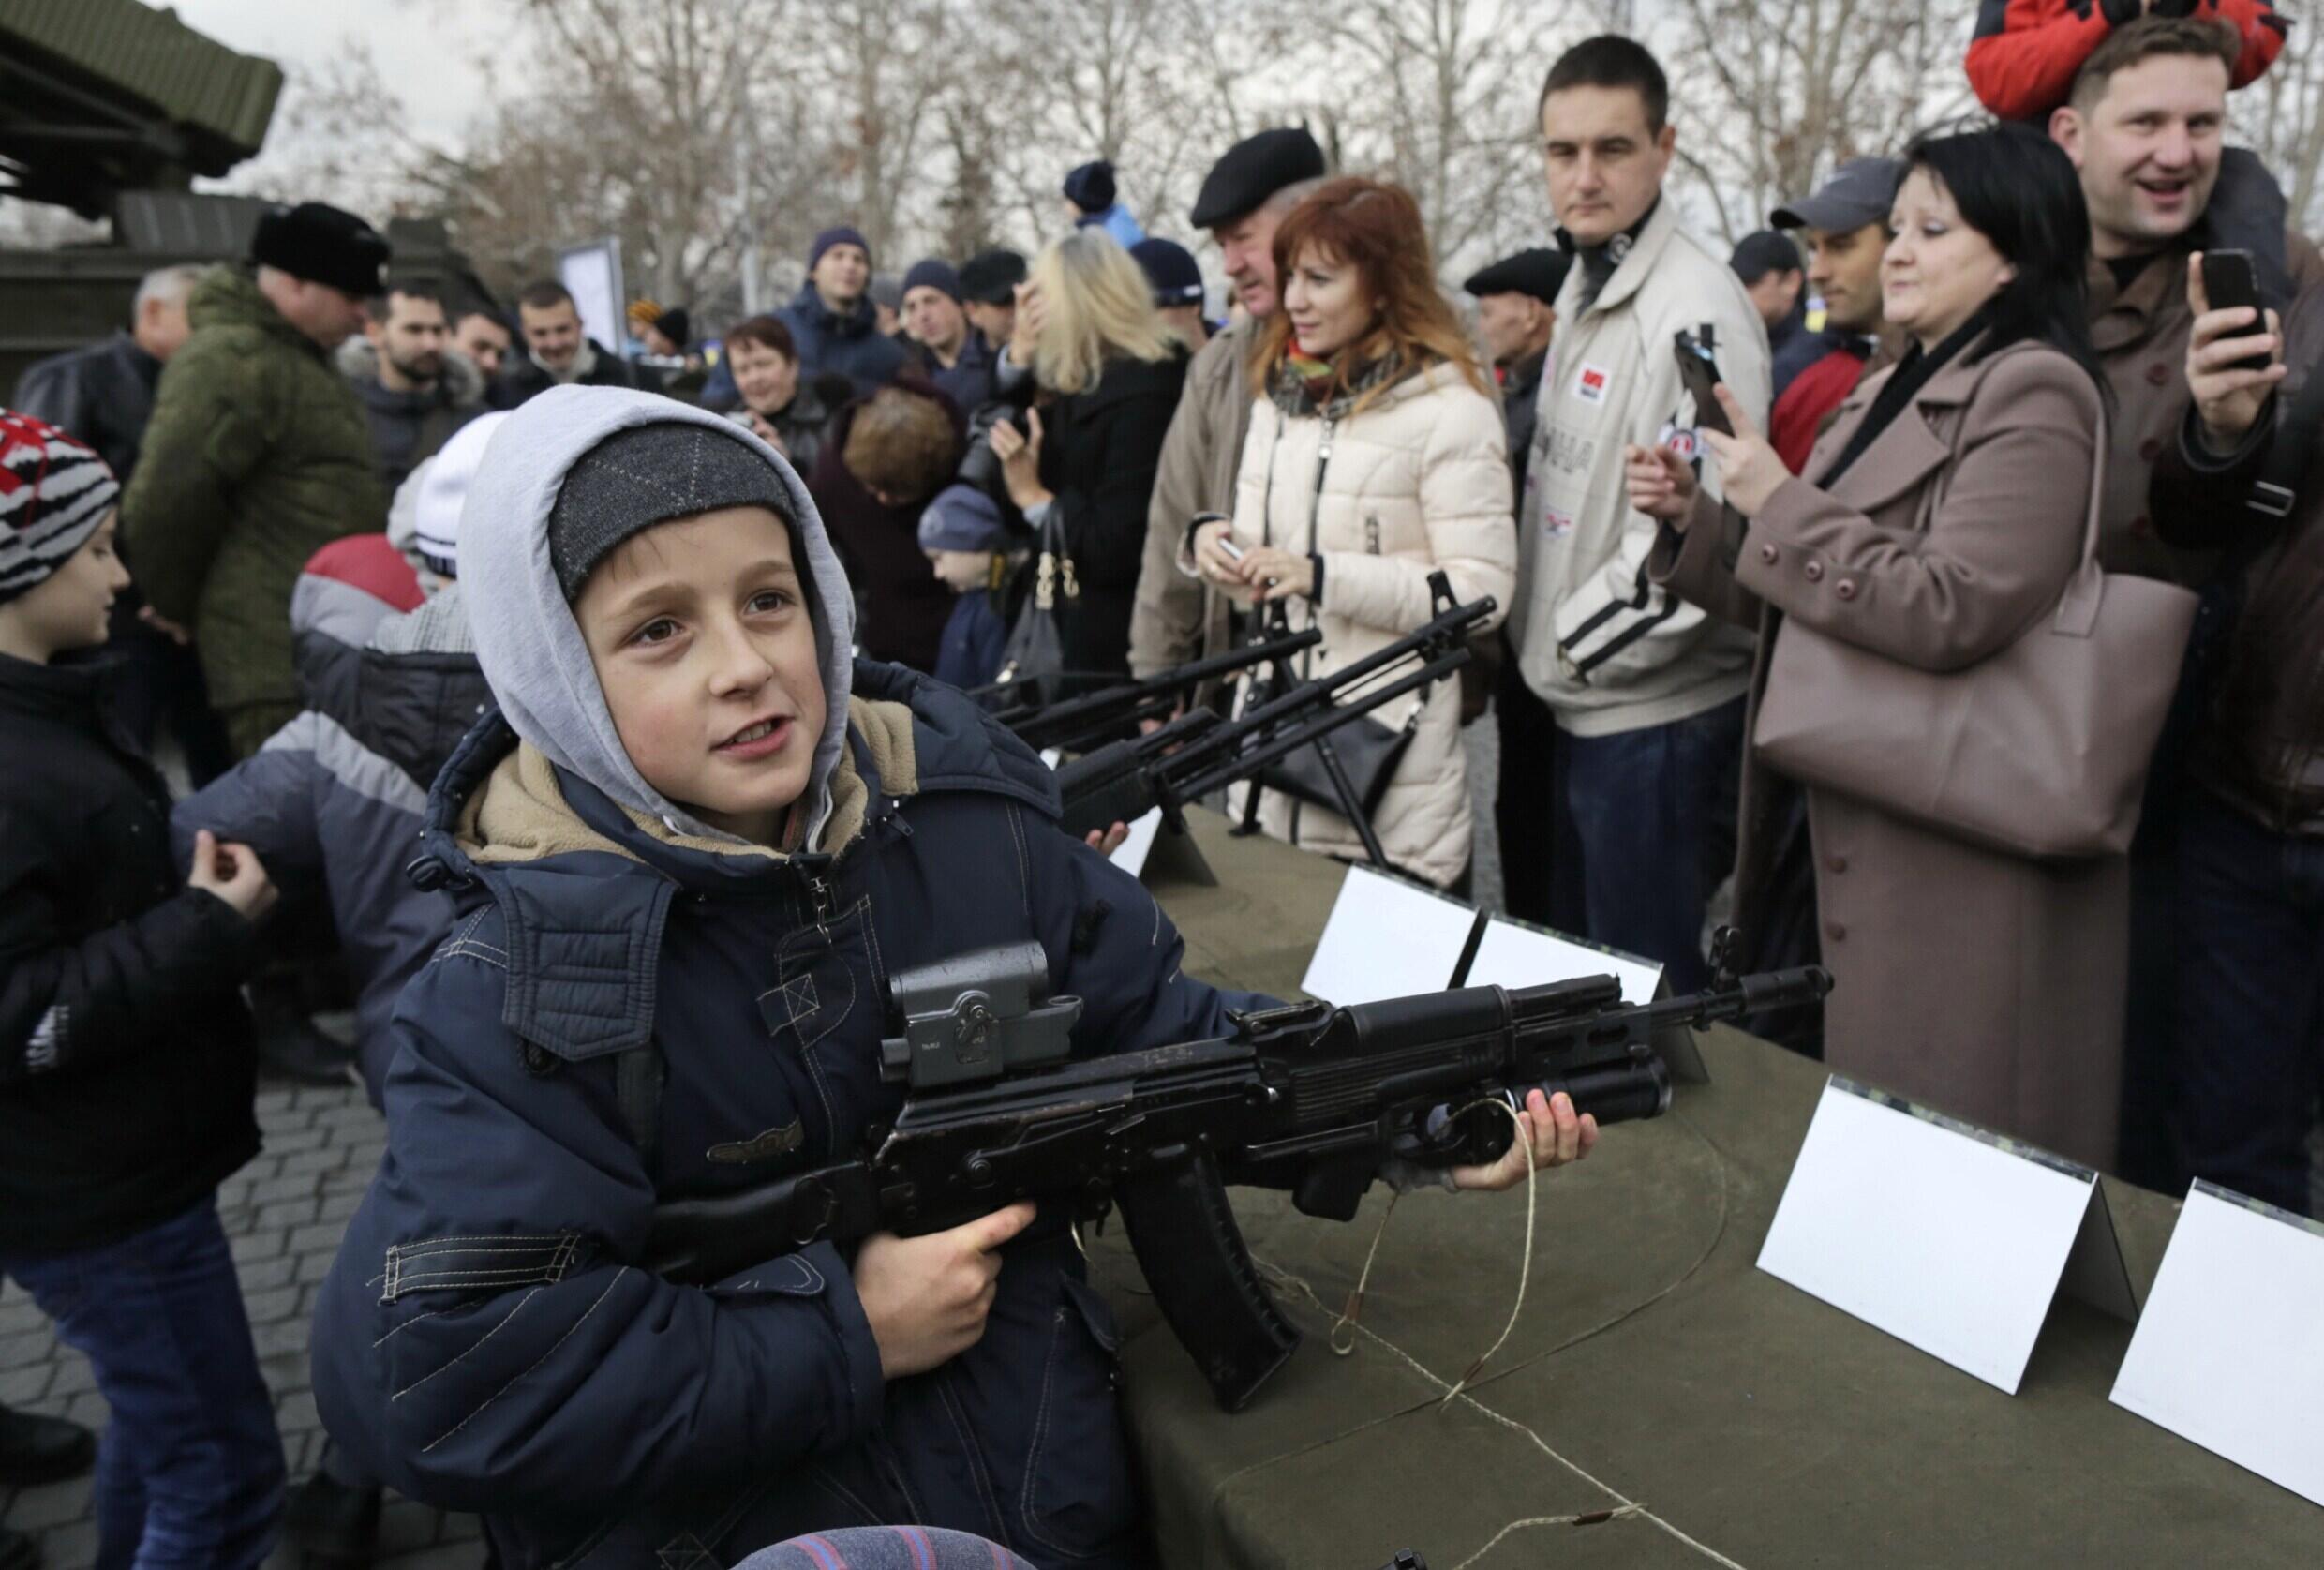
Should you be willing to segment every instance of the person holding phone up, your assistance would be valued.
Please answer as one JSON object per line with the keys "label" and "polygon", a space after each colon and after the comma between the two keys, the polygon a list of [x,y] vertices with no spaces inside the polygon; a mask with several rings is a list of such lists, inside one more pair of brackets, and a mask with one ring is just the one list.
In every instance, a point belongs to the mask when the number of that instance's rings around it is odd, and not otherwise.
{"label": "person holding phone up", "polygon": [[2190,263],[2186,287],[2195,318],[2184,368],[2193,400],[2175,444],[2158,461],[2150,500],[2158,532],[2171,546],[2222,552],[2234,614],[2189,756],[2191,784],[2176,846],[2179,898],[2177,1005],[2168,1102],[2182,1179],[2200,1177],[2303,1215],[2313,1210],[2306,1140],[2324,1075],[2324,476],[2317,473],[2317,430],[2324,419],[2324,289],[2304,292],[2283,321],[2246,304],[2224,307],[2207,286],[2220,257],[2197,255]]}
{"label": "person holding phone up", "polygon": [[[1662,524],[1648,573],[1687,598],[1760,630],[1747,736],[1757,736],[1785,622],[1914,671],[1967,674],[2052,613],[2079,563],[2101,454],[2104,397],[2087,327],[2088,221],[2068,159],[2038,135],[2007,128],[1925,140],[1910,151],[1881,269],[1885,316],[1911,340],[1899,364],[1865,381],[1846,401],[1796,479],[1725,386],[1714,390],[1734,434],[1704,430],[1725,498],[1715,502],[1677,454],[1631,445],[1627,454],[1631,503]],[[2085,1161],[2108,1162],[2114,1152],[2127,920],[2127,865],[2121,856],[2061,865],[1975,846],[1908,815],[1911,803],[1875,801],[1788,781],[1746,748],[1736,890],[1737,924],[1749,933],[1764,916],[1773,834],[1804,791],[1822,955],[1837,981],[1825,1016],[1825,1058],[1837,1069]],[[1843,725],[1851,706],[1882,703],[1877,683],[1808,695]]]}

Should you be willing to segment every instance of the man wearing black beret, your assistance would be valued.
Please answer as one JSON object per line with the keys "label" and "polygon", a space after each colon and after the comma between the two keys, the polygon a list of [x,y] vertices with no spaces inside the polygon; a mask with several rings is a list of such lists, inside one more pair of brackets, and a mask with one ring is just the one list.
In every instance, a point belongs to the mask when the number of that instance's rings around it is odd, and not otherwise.
{"label": "man wearing black beret", "polygon": [[1166,439],[1149,508],[1149,530],[1133,613],[1129,665],[1141,678],[1225,648],[1230,636],[1225,600],[1177,569],[1178,549],[1190,517],[1204,511],[1229,512],[1252,404],[1246,362],[1262,322],[1279,307],[1272,242],[1282,219],[1326,174],[1326,159],[1315,138],[1302,127],[1264,130],[1227,150],[1204,180],[1189,219],[1194,228],[1211,231],[1244,317],[1208,342],[1189,366],[1182,397]]}
{"label": "man wearing black beret", "polygon": [[320,202],[270,210],[258,222],[248,266],[215,268],[192,291],[187,307],[191,335],[162,373],[138,468],[121,502],[121,532],[153,615],[194,645],[235,755],[246,757],[301,710],[289,614],[292,588],[312,553],[343,535],[384,531],[387,504],[361,404],[332,364],[332,351],[364,325],[364,301],[380,293],[390,247],[364,219]]}
{"label": "man wearing black beret", "polygon": [[1479,302],[1479,335],[1499,378],[1516,486],[1514,494],[1523,495],[1536,397],[1555,324],[1555,302],[1571,264],[1571,256],[1557,249],[1538,247],[1520,251],[1474,273],[1462,287]]}

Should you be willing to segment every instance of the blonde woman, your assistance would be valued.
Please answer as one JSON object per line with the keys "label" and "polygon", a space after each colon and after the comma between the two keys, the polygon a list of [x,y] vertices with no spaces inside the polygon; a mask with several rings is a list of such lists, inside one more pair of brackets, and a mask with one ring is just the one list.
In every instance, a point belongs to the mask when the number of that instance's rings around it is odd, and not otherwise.
{"label": "blonde woman", "polygon": [[[1429,575],[1442,569],[1461,603],[1489,596],[1505,608],[1514,583],[1516,544],[1504,420],[1460,323],[1439,291],[1421,213],[1407,191],[1374,180],[1343,177],[1319,187],[1285,218],[1273,242],[1284,307],[1261,332],[1252,377],[1257,400],[1242,459],[1232,522],[1207,522],[1192,531],[1182,565],[1243,601],[1285,601],[1293,625],[1320,627],[1324,641],[1306,657],[1311,676],[1354,663],[1430,620]],[[1458,680],[1384,704],[1371,718],[1411,733],[1371,815],[1387,858],[1400,870],[1445,889],[1466,890],[1473,823],[1460,737]],[[1352,824],[1310,801],[1266,791],[1259,820],[1267,833],[1348,860],[1364,852]]]}
{"label": "blonde woman", "polygon": [[1035,262],[1028,282],[1021,287],[1010,360],[1030,368],[1037,394],[1020,426],[1006,419],[995,424],[989,436],[1011,500],[1036,530],[1054,518],[1072,569],[1071,587],[1057,606],[1066,670],[1126,675],[1130,618],[1145,540],[1148,505],[1165,434],[1180,396],[1189,356],[1184,343],[1163,324],[1142,270],[1110,235],[1091,228],[1050,245]]}

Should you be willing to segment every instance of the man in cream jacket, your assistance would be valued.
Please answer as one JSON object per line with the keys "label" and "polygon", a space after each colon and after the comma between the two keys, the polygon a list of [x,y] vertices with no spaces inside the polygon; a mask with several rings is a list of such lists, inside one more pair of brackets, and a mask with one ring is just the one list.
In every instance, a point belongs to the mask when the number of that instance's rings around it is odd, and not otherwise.
{"label": "man in cream jacket", "polygon": [[1759,315],[1723,258],[1684,230],[1661,188],[1675,148],[1664,73],[1643,45],[1615,35],[1577,44],[1551,68],[1541,101],[1542,147],[1551,200],[1575,258],[1556,307],[1560,327],[1540,390],[1525,496],[1519,499],[1520,576],[1510,621],[1525,685],[1556,720],[1549,756],[1534,767],[1555,830],[1552,921],[1599,942],[1661,962],[1677,989],[1702,984],[1705,902],[1730,867],[1750,637],[1646,581],[1646,562],[1658,526],[1629,507],[1623,475],[1625,444],[1671,445],[1695,456],[1697,412],[1676,372],[1673,340],[1682,329],[1711,347],[1724,381],[1756,420],[1769,405],[1768,345]]}

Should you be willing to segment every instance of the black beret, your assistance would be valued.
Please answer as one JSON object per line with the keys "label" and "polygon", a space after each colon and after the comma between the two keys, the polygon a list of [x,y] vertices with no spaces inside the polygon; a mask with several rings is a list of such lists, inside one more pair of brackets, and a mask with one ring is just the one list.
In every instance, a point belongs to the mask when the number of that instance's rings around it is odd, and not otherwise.
{"label": "black beret", "polygon": [[1026,280],[1028,274],[1027,263],[1020,254],[1001,248],[978,253],[961,266],[958,276],[959,298],[994,306],[1008,306],[1014,303],[1014,286]]}
{"label": "black beret", "polygon": [[288,207],[272,208],[261,217],[252,241],[252,261],[306,281],[324,284],[356,299],[370,299],[383,292],[382,273],[390,258],[390,244],[363,218],[324,203],[309,202]]}
{"label": "black beret", "polygon": [[1526,249],[1490,264],[1466,279],[1462,289],[1473,296],[1512,292],[1526,294],[1553,307],[1572,262],[1569,254],[1553,248],[1538,247]]}
{"label": "black beret", "polygon": [[1189,220],[1196,229],[1213,229],[1251,213],[1286,187],[1325,175],[1327,163],[1321,148],[1304,127],[1264,130],[1232,146],[1215,164],[1202,184]]}

